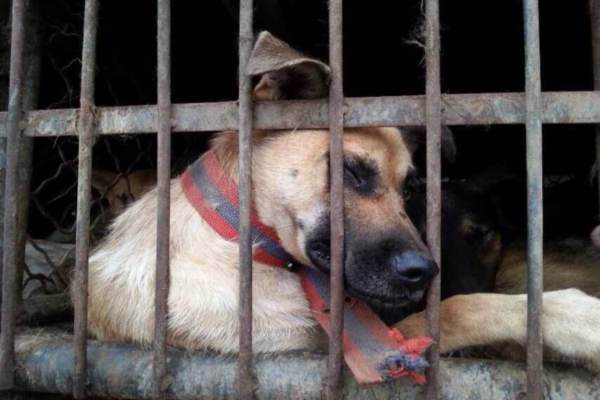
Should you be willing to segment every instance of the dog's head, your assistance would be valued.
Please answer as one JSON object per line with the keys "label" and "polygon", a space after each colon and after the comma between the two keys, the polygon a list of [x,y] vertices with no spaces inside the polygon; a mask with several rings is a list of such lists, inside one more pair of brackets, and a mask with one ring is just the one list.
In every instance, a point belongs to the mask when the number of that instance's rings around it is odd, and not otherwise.
{"label": "dog's head", "polygon": [[[399,130],[392,128],[372,128],[368,129],[347,129],[344,134],[344,172],[345,234],[344,249],[345,259],[344,272],[346,289],[349,294],[362,299],[377,308],[403,308],[421,300],[432,278],[437,272],[437,267],[405,210],[407,195],[407,184],[412,168],[411,155]],[[330,267],[329,150],[329,133],[323,130],[300,130],[292,132],[257,133],[253,154],[254,197],[257,210],[263,222],[275,228],[285,249],[302,263],[328,272]]]}
{"label": "dog's head", "polygon": [[129,204],[138,199],[155,184],[156,173],[152,170],[141,170],[128,173],[120,174],[105,170],[99,169],[95,169],[92,173],[92,187],[97,193],[102,202],[105,202],[106,210],[109,216],[114,216],[120,214]]}
{"label": "dog's head", "polygon": [[[373,128],[346,129],[344,135],[344,185],[345,217],[344,268],[345,286],[348,293],[380,309],[403,308],[421,300],[438,268],[405,210],[407,182],[413,168],[409,143],[397,128]],[[297,130],[277,132],[254,132],[253,164],[254,201],[261,220],[276,229],[284,248],[300,262],[327,272],[330,268],[329,151],[329,133],[325,130]],[[262,76],[255,89],[255,96],[260,99],[323,97],[327,92],[330,71],[326,65],[298,53],[268,34],[261,34],[250,63],[253,72]],[[217,140],[236,140],[221,137]]]}
{"label": "dog's head", "polygon": [[[500,260],[502,245],[499,212],[493,198],[485,187],[480,186],[474,181],[444,183],[442,195],[442,240],[443,244],[442,259],[442,299],[454,295],[493,291],[498,264]],[[424,238],[426,230],[426,210],[425,206],[426,188],[424,181],[419,181],[413,187],[413,195],[407,205],[407,211]]]}

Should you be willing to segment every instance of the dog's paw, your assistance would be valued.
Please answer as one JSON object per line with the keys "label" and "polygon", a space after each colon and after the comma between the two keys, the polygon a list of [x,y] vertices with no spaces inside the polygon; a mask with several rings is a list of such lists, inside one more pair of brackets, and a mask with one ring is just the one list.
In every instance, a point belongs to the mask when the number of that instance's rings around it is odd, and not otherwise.
{"label": "dog's paw", "polygon": [[595,372],[600,371],[600,338],[597,333],[600,322],[600,299],[588,295],[577,289],[562,290],[544,293],[543,304],[544,313],[543,317],[544,343],[563,358],[583,361],[584,365]]}

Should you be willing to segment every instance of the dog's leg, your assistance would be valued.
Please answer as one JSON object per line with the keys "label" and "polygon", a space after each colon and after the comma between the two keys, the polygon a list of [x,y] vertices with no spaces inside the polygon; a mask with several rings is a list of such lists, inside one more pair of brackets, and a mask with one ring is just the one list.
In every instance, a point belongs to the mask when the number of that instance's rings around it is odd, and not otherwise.
{"label": "dog's leg", "polygon": [[[480,294],[459,295],[446,299],[441,303],[440,316],[441,337],[440,352],[444,353],[472,346],[484,346],[506,341],[516,342],[524,346],[526,339],[526,329],[527,299],[525,294],[511,295],[484,293]],[[583,361],[590,369],[600,371],[600,337],[597,333],[600,326],[600,300],[575,289],[568,289],[543,293],[543,304],[542,326],[545,346],[561,358]],[[395,325],[407,337],[426,335],[426,318],[425,311],[412,315]]]}

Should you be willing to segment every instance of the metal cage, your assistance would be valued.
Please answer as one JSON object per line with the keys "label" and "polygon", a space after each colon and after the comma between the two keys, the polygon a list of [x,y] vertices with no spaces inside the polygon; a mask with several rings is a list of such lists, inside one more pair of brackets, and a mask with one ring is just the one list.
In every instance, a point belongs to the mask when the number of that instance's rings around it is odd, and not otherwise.
{"label": "metal cage", "polygon": [[[253,103],[251,96],[251,78],[244,73],[253,43],[253,0],[240,0],[239,31],[239,100],[234,102],[171,104],[170,57],[171,0],[158,0],[157,105],[124,107],[95,107],[94,84],[99,0],[85,0],[80,109],[30,111],[23,108],[23,100],[27,89],[24,84],[24,54],[27,0],[13,0],[10,75],[10,99],[8,112],[1,114],[0,134],[7,138],[1,335],[0,340],[0,390],[11,390],[15,382],[15,311],[17,300],[17,235],[18,145],[27,138],[67,135],[79,136],[79,174],[77,192],[77,239],[76,243],[74,353],[72,393],[76,399],[86,397],[87,355],[87,269],[89,248],[91,151],[95,135],[158,132],[158,193],[156,274],[155,329],[153,368],[153,397],[163,398],[168,388],[166,342],[169,257],[169,194],[171,133],[177,131],[210,131],[232,129],[239,130],[240,158],[240,305],[239,316],[241,329],[237,379],[239,398],[253,398],[254,378],[251,331],[252,259],[250,230],[251,156],[252,129],[329,128],[331,159],[331,248],[332,270],[331,336],[329,350],[327,383],[322,390],[328,399],[339,398],[342,370],[341,345],[343,294],[342,266],[343,220],[343,159],[342,136],[344,127],[423,125],[427,126],[427,240],[436,261],[440,261],[441,180],[440,142],[442,125],[525,124],[527,144],[528,220],[527,398],[540,400],[543,396],[541,311],[542,301],[542,124],[600,123],[600,91],[547,93],[541,92],[538,0],[524,0],[526,72],[526,91],[522,93],[442,95],[440,89],[440,32],[438,0],[425,0],[426,22],[426,95],[345,99],[342,88],[342,0],[329,0],[329,45],[332,82],[328,101],[286,101]],[[427,309],[429,334],[439,342],[440,279],[438,275],[429,292]],[[596,89],[600,90],[600,0],[590,0]],[[435,344],[429,354],[428,383],[425,390],[427,399],[440,399],[440,359]],[[600,163],[600,134],[598,130],[598,159]]]}

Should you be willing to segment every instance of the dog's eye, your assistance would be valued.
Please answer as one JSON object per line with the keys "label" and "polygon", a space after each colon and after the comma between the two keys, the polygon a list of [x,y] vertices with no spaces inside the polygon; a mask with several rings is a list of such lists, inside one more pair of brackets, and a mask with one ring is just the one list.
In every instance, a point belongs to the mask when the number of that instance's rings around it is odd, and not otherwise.
{"label": "dog's eye", "polygon": [[402,192],[404,200],[408,200],[411,198],[413,191],[412,187],[409,185],[404,185]]}
{"label": "dog's eye", "polygon": [[345,184],[360,193],[366,195],[374,192],[377,182],[377,172],[374,166],[371,165],[363,160],[351,159],[349,160],[344,160],[344,180]]}
{"label": "dog's eye", "polygon": [[354,166],[350,164],[345,162],[344,165],[344,178],[345,180],[349,180],[352,184],[354,186],[358,187],[362,185],[364,181]]}
{"label": "dog's eye", "polygon": [[493,228],[484,224],[473,224],[468,227],[465,233],[467,240],[474,242],[483,244],[487,243],[492,240],[495,236],[496,232]]}

